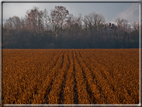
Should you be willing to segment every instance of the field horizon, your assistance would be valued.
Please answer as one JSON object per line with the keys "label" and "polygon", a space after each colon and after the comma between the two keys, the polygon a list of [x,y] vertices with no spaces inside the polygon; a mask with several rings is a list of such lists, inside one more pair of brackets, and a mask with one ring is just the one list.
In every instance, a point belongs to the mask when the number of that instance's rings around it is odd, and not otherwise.
{"label": "field horizon", "polygon": [[[123,50],[127,49],[125,50],[130,49],[141,49],[139,48],[69,48],[71,49],[67,48],[48,48],[46,49],[45,50],[51,50],[52,49],[57,50],[55,49],[60,50],[86,50],[84,49],[88,50],[86,49],[91,50],[100,49],[104,50],[103,49],[105,50],[108,49],[106,50],[111,49],[109,50],[116,49],[125,49]],[[35,49],[37,48],[28,48],[30,49],[23,48],[19,48],[19,49],[24,50],[31,50],[29,49],[34,50],[32,49],[39,50],[37,49],[41,50],[44,50],[44,49],[40,48]],[[1,50],[8,50],[6,49],[10,50],[11,48],[4,48]],[[12,48],[14,49],[17,50],[15,49],[19,50],[16,48]]]}

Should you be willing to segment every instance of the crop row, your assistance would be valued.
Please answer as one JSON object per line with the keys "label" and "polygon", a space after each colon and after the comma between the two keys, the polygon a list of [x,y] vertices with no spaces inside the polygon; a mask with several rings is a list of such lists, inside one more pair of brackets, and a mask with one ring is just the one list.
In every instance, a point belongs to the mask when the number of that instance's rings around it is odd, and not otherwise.
{"label": "crop row", "polygon": [[117,49],[119,50],[113,49],[71,49],[69,50],[65,49],[55,50],[57,49],[33,50],[28,49],[26,50],[7,50],[3,49],[3,64],[2,68],[3,72],[2,79],[2,103],[5,104],[135,104],[139,103],[139,66],[138,49]]}

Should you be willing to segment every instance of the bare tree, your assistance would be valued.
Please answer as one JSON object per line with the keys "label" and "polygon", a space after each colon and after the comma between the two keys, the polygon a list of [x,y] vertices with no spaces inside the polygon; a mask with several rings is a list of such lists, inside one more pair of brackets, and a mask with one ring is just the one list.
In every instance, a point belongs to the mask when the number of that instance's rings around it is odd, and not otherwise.
{"label": "bare tree", "polygon": [[120,32],[129,31],[130,29],[130,25],[128,24],[128,20],[124,19],[117,18],[116,21],[119,33]]}
{"label": "bare tree", "polygon": [[62,30],[63,24],[64,24],[66,19],[67,19],[67,15],[69,15],[69,12],[65,7],[61,6],[55,6],[55,9],[51,11],[51,22],[54,27],[55,27],[55,31],[57,27],[61,27]]}
{"label": "bare tree", "polygon": [[84,23],[87,29],[88,26],[91,31],[92,29],[93,25],[95,28],[100,29],[100,25],[104,23],[105,21],[105,17],[104,19],[103,15],[94,13],[90,13],[90,14],[85,16],[83,22],[84,20]]}
{"label": "bare tree", "polygon": [[96,33],[100,30],[101,26],[105,21],[105,19],[101,14],[91,13],[88,15],[84,16],[83,22],[84,22],[86,29],[87,30],[89,35],[88,35],[90,39],[90,49],[92,47],[93,39],[94,38],[98,39],[96,37],[98,36],[95,36],[99,33]]}
{"label": "bare tree", "polygon": [[134,22],[134,26],[133,24],[134,30],[139,31],[139,23]]}
{"label": "bare tree", "polygon": [[123,47],[124,46],[124,42],[128,41],[127,42],[127,46],[129,46],[129,42],[130,36],[128,34],[130,31],[130,25],[128,24],[128,20],[124,19],[117,18],[116,20],[117,26],[117,34],[116,39],[117,41],[122,43]]}
{"label": "bare tree", "polygon": [[38,28],[39,32],[43,31],[44,29],[44,12],[43,11],[39,11],[38,14],[37,18],[38,16]]}
{"label": "bare tree", "polygon": [[6,21],[4,24],[4,27],[11,29],[15,29],[19,30],[21,27],[21,22],[19,17],[15,16],[14,16],[12,17],[11,17],[7,20]]}
{"label": "bare tree", "polygon": [[132,39],[136,42],[140,41],[139,40],[139,23],[134,22],[133,26],[133,30],[134,29],[132,33],[131,38]]}
{"label": "bare tree", "polygon": [[39,29],[38,24],[39,26],[39,22],[38,18],[39,12],[38,7],[35,7],[29,11],[27,11],[26,19],[26,23],[27,27],[30,31],[37,31]]}
{"label": "bare tree", "polygon": [[68,18],[67,22],[66,20],[66,24],[67,26],[65,27],[68,27],[72,29],[76,29],[74,28],[76,27],[80,28],[75,30],[79,30],[81,28],[82,22],[81,15],[78,17],[73,17],[73,15],[70,15]]}
{"label": "bare tree", "polygon": [[49,30],[50,25],[49,25],[51,21],[50,20],[50,16],[48,15],[48,11],[45,9],[43,13],[44,26],[45,30]]}

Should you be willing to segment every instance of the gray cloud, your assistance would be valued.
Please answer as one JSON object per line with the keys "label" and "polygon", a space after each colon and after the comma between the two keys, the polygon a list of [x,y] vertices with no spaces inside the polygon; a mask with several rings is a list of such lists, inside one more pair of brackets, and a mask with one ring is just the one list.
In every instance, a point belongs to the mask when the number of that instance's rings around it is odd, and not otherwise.
{"label": "gray cloud", "polygon": [[116,17],[117,19],[118,17],[127,19],[130,23],[131,22],[138,19],[135,17],[139,15],[136,14],[139,12],[135,11],[138,9],[138,5],[136,6],[134,6],[129,3],[4,3],[3,6],[3,19],[8,19],[8,18],[16,15],[17,16],[21,18],[21,17],[25,17],[26,13],[26,11],[31,9],[35,6],[40,8],[38,9],[41,10],[47,9],[47,10],[49,14],[51,10],[55,8],[55,6],[65,6],[69,11],[69,12],[75,16],[78,16],[81,12],[82,16],[87,15],[92,12],[97,12],[95,13],[102,14],[105,18],[106,22],[110,22],[115,21]]}
{"label": "gray cloud", "polygon": [[129,23],[132,24],[135,22],[138,22],[139,20],[139,4],[138,3],[134,3],[130,5],[126,10],[122,12],[113,19],[114,20],[117,18],[123,18],[127,20],[128,20]]}

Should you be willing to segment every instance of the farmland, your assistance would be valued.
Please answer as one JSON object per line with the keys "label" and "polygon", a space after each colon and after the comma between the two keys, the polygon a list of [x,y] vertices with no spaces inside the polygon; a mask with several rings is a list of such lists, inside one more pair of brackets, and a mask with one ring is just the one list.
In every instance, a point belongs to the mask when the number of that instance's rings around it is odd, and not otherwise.
{"label": "farmland", "polygon": [[2,103],[5,104],[138,104],[139,102],[139,49],[3,49],[2,60]]}

